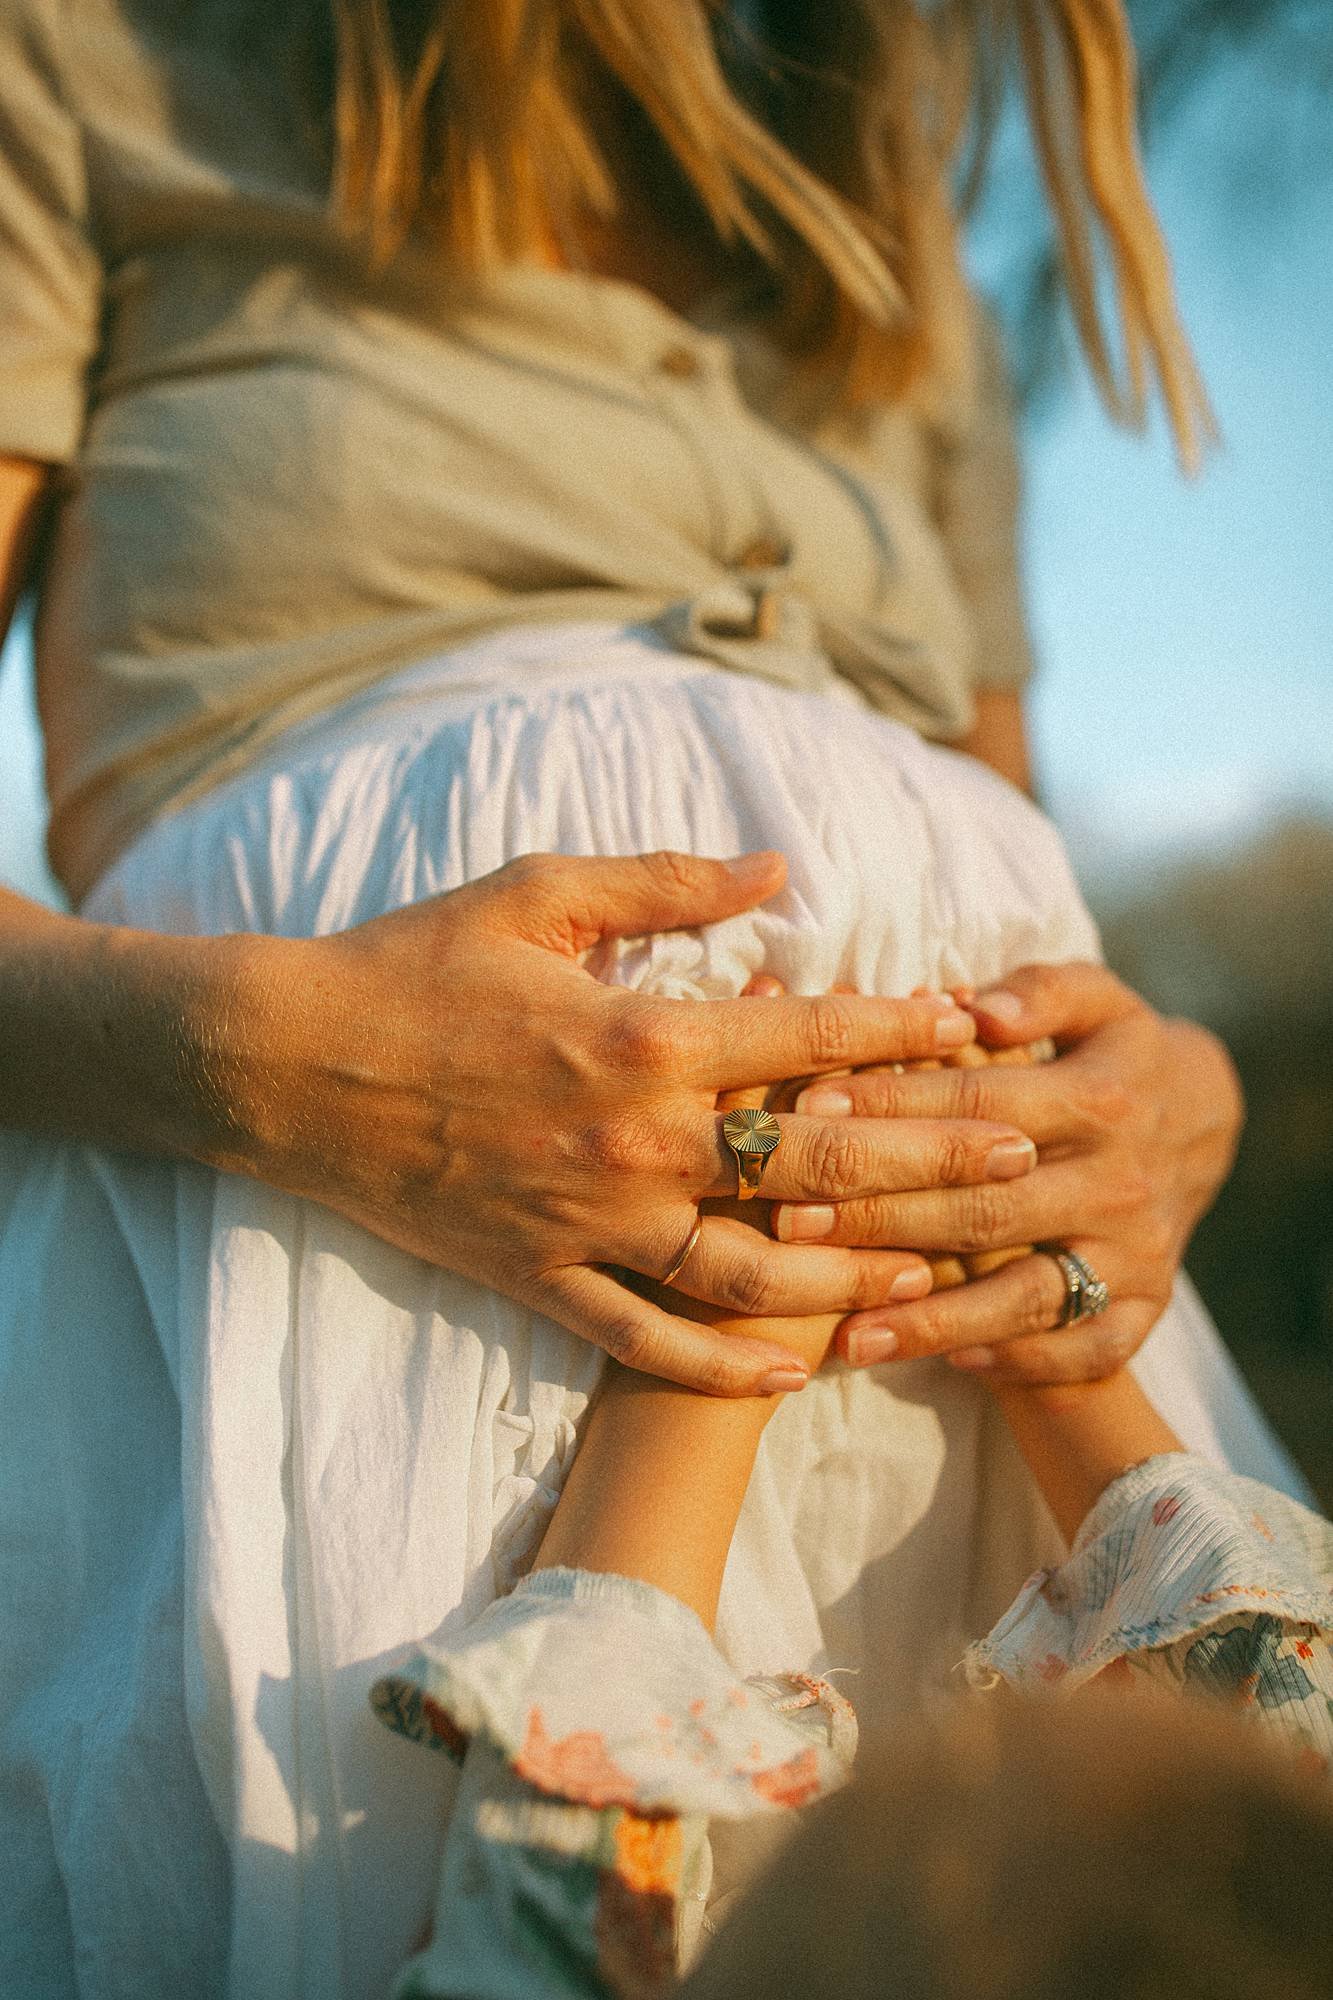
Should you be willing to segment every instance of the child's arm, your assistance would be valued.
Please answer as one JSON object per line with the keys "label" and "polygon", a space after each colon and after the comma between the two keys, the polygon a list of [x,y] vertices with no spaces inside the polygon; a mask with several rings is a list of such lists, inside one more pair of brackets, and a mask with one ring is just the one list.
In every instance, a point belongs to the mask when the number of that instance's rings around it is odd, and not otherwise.
{"label": "child's arm", "polygon": [[1082,1522],[1103,1491],[1126,1469],[1159,1454],[1185,1449],[1126,1369],[1098,1382],[1025,1388],[994,1386],[993,1391],[1024,1458],[1065,1539],[1072,1542]]}
{"label": "child's arm", "polygon": [[[533,1568],[564,1566],[614,1572],[648,1581],[690,1605],[711,1629],[730,1543],[763,1429],[780,1398],[721,1401],[612,1365]],[[1063,1535],[1069,1541],[1101,1493],[1125,1469],[1155,1455],[1184,1449],[1131,1375],[1125,1370],[1096,1383],[993,1390],[1016,1441]],[[765,1337],[790,1347],[815,1370],[828,1350],[837,1317],[776,1322],[718,1321],[729,1331],[752,1334],[761,1323]],[[676,1301],[673,1310],[705,1313],[689,1301]]]}
{"label": "child's arm", "polygon": [[[646,1581],[686,1603],[712,1630],[728,1551],[764,1427],[781,1398],[725,1399],[708,1396],[611,1364],[533,1569],[561,1566],[612,1572]],[[689,1300],[676,1298],[671,1309],[732,1331],[762,1325],[764,1339],[790,1347],[814,1371],[825,1358],[839,1315],[784,1321],[731,1322]]]}

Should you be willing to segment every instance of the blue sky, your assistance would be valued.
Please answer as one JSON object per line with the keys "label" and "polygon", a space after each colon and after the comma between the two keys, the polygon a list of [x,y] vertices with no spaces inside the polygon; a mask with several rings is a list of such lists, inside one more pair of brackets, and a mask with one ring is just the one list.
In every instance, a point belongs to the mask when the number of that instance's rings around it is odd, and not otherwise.
{"label": "blue sky", "polygon": [[1157,178],[1183,303],[1223,432],[1224,444],[1194,484],[1180,479],[1161,435],[1143,441],[1111,430],[1084,384],[1068,395],[1031,436],[1027,553],[1030,604],[1044,669],[1032,699],[1036,747],[1049,802],[1086,868],[1120,868],[1177,846],[1204,847],[1239,836],[1287,805],[1333,812],[1333,217],[1327,185],[1271,211],[1229,217],[1200,196],[1183,148]]}
{"label": "blue sky", "polygon": [[[1069,388],[1031,425],[1026,539],[1029,598],[1043,668],[1032,693],[1033,732],[1043,789],[1087,879],[1151,868],[1168,853],[1226,845],[1289,806],[1333,812],[1333,210],[1327,181],[1301,196],[1250,204],[1223,171],[1201,171],[1199,120],[1155,166],[1154,186],[1172,243],[1182,300],[1226,439],[1197,484],[1182,481],[1161,432],[1143,440],[1114,432],[1082,382]],[[36,745],[21,647],[11,644],[0,683],[0,879],[42,893]]]}

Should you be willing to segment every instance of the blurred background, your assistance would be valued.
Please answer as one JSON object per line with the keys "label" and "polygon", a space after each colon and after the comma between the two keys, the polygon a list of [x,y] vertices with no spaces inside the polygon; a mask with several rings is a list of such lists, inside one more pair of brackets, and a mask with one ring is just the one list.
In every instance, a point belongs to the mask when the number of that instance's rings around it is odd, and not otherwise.
{"label": "blurred background", "polygon": [[[1242,1071],[1251,1117],[1235,1175],[1194,1243],[1189,1265],[1241,1366],[1329,1508],[1333,1508],[1333,0],[1129,0],[1143,64],[1149,173],[1172,247],[1182,301],[1225,439],[1198,482],[1182,481],[1161,431],[1142,440],[1112,431],[1075,363],[1072,334],[1058,306],[1049,241],[1017,117],[1003,122],[990,189],[971,230],[975,270],[1003,316],[1022,393],[1029,473],[1026,539],[1029,598],[1042,669],[1032,694],[1032,720],[1042,798],[1065,832],[1115,967],[1160,1007],[1204,1020],[1224,1035]],[[19,628],[0,663],[0,880],[58,901],[40,852],[43,811],[26,634]]]}

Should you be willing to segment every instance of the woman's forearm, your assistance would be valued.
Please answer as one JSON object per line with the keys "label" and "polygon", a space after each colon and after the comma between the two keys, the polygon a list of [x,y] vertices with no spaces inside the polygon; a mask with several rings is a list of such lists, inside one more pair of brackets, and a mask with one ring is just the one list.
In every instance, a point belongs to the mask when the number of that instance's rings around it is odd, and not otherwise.
{"label": "woman's forearm", "polygon": [[239,1124],[227,1077],[238,1066],[246,1010],[235,1004],[249,940],[173,937],[97,924],[55,912],[10,890],[0,889],[0,1126],[80,1139],[116,1148],[230,1164],[238,1149]]}
{"label": "woman's forearm", "polygon": [[1032,1387],[994,1386],[993,1390],[1025,1460],[1065,1539],[1072,1543],[1083,1520],[1107,1486],[1129,1467],[1158,1454],[1184,1448],[1126,1368],[1106,1378],[1086,1383]]}

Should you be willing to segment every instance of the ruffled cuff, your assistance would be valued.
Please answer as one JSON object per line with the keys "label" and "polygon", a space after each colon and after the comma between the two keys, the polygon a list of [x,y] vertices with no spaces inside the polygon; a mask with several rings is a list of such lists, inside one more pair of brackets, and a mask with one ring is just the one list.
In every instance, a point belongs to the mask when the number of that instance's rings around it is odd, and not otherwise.
{"label": "ruffled cuff", "polygon": [[697,1815],[732,1820],[806,1804],[843,1783],[855,1754],[856,1722],[850,1704],[824,1680],[795,1673],[738,1680],[696,1615],[676,1599],[636,1579],[569,1569],[547,1569],[525,1578],[457,1637],[428,1647],[374,1685],[370,1699],[379,1718],[398,1733],[460,1757],[471,1739],[481,1734],[502,1753],[518,1776],[549,1796],[595,1808],[623,1807],[637,1814]]}
{"label": "ruffled cuff", "polygon": [[1333,1527],[1290,1498],[1254,1480],[1219,1469],[1187,1454],[1167,1454],[1149,1460],[1113,1481],[1085,1519],[1066,1563],[1028,1579],[1011,1609],[965,1657],[967,1677],[973,1686],[1078,1687],[1116,1660],[1165,1651],[1250,1613],[1273,1639],[1298,1632],[1325,1652],[1333,1629]]}

